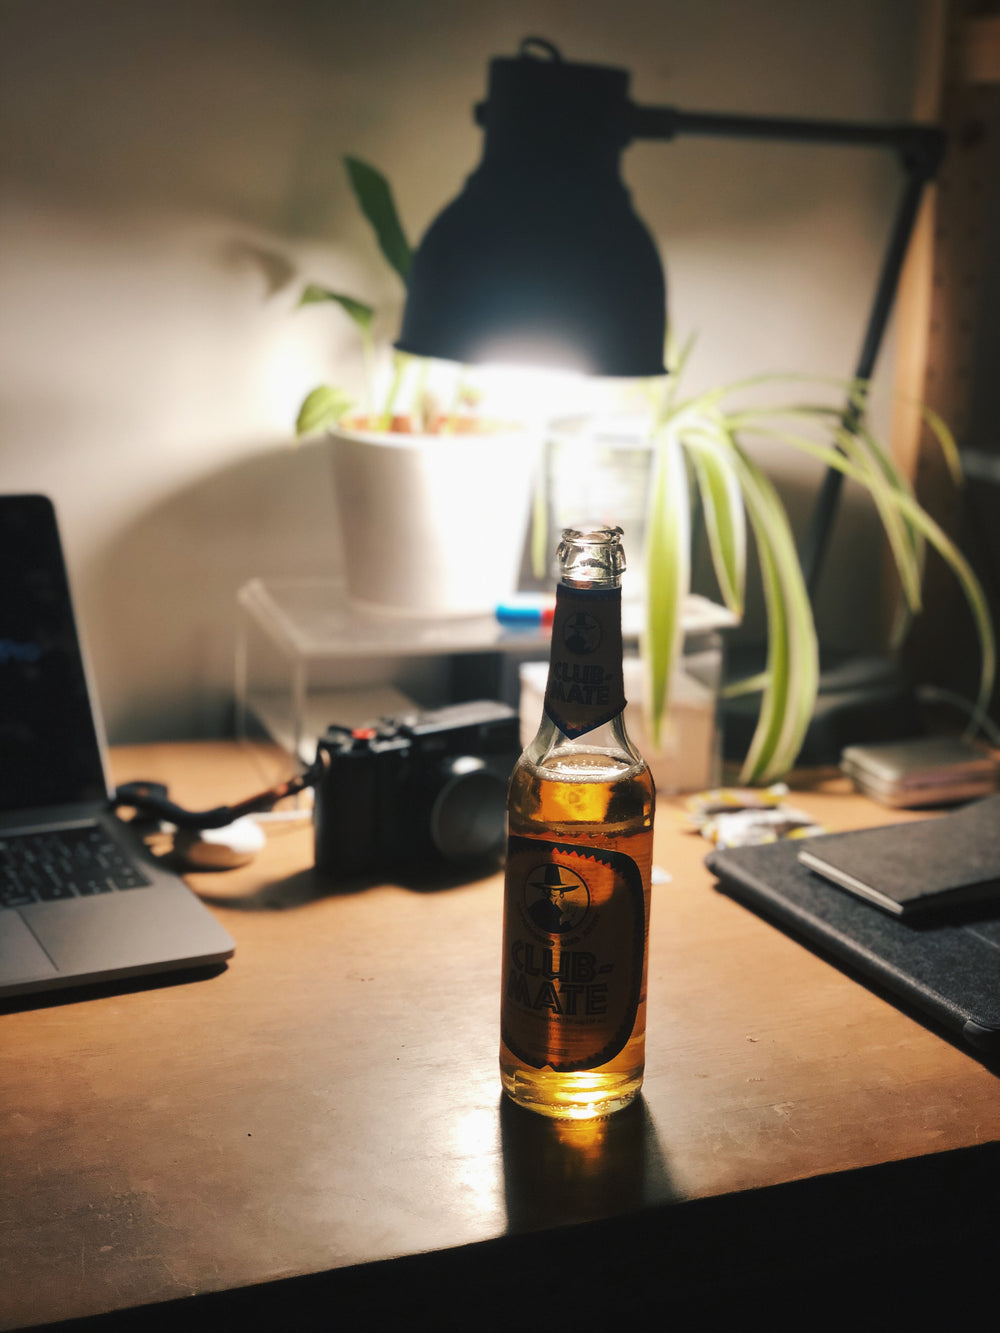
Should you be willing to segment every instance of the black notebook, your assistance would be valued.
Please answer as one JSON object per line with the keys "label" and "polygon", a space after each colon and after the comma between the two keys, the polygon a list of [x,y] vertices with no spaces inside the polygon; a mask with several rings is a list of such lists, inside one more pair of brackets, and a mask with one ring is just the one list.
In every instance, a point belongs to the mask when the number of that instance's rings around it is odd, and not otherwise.
{"label": "black notebook", "polygon": [[804,866],[891,913],[904,916],[950,909],[964,904],[995,899],[1000,904],[1000,793],[976,801],[941,817],[819,836],[799,844],[798,859]]}
{"label": "black notebook", "polygon": [[893,916],[809,871],[799,860],[800,842],[789,840],[763,845],[717,850],[709,854],[705,862],[718,879],[720,889],[810,945],[863,980],[931,1019],[979,1052],[1000,1053],[1000,904],[910,920]]}

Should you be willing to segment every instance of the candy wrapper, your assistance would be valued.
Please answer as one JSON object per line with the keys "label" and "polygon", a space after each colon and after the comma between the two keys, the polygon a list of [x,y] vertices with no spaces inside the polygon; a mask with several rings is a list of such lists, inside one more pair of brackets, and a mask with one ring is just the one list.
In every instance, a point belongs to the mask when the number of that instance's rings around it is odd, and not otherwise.
{"label": "candy wrapper", "polygon": [[807,814],[784,803],[789,788],[783,784],[776,784],[766,789],[723,788],[696,794],[686,802],[686,821],[691,829],[719,848],[751,845],[772,842],[782,839],[807,837],[827,831]]}
{"label": "candy wrapper", "polygon": [[764,789],[748,788],[718,788],[694,794],[686,801],[686,809],[697,828],[707,818],[726,812],[772,809],[780,805],[788,792],[788,787],[781,782]]}

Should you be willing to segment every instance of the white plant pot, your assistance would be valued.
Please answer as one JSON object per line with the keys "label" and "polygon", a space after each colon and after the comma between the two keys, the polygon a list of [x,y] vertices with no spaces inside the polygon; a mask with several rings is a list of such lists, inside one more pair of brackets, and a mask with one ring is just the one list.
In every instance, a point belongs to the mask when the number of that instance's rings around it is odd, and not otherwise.
{"label": "white plant pot", "polygon": [[334,475],[348,596],[363,609],[416,617],[467,617],[488,614],[516,589],[529,516],[540,441],[529,432],[440,435],[383,434],[339,427],[331,431]]}

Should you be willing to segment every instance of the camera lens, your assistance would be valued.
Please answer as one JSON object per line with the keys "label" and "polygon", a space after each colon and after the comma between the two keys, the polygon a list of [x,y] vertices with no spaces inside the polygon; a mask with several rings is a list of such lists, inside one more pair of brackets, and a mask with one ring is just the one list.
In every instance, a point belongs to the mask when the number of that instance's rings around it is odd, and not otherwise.
{"label": "camera lens", "polygon": [[459,862],[480,859],[502,847],[505,832],[507,783],[485,767],[482,759],[470,756],[460,756],[443,765],[444,782],[434,798],[430,814],[430,830],[432,841],[439,852],[448,862]]}

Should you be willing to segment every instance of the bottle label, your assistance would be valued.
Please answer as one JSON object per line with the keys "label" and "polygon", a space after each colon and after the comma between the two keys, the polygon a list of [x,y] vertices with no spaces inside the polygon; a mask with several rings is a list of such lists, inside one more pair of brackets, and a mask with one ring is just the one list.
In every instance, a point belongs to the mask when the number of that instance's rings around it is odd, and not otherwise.
{"label": "bottle label", "polygon": [[545,713],[568,737],[575,738],[606,723],[623,711],[625,704],[622,663],[621,610],[621,588],[581,589],[558,585],[552,631],[550,665],[544,703]]}
{"label": "bottle label", "polygon": [[502,1039],[514,1056],[528,1066],[564,1072],[590,1070],[606,1063],[623,1049],[634,1027],[642,994],[646,925],[642,874],[637,864],[623,852],[513,836],[509,843],[506,877],[501,1026]]}

